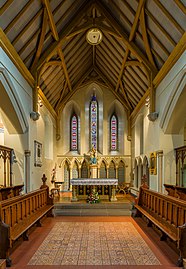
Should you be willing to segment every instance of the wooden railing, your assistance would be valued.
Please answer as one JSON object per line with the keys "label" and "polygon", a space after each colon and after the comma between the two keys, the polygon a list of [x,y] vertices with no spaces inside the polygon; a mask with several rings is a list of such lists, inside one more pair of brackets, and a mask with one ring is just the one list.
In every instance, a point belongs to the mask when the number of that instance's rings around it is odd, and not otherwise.
{"label": "wooden railing", "polygon": [[53,199],[49,197],[49,192],[48,187],[44,187],[44,188],[22,195],[5,200],[0,202],[0,254],[1,254],[0,258],[7,259],[7,264],[11,266],[11,262],[9,258],[9,250],[12,246],[14,241],[22,235],[24,240],[28,239],[27,233],[28,229],[36,223],[36,225],[41,227],[40,220],[43,216],[47,214],[52,215],[53,203]]}
{"label": "wooden railing", "polygon": [[159,193],[148,189],[144,187],[140,187],[139,197],[135,206],[137,210],[137,216],[143,214],[148,220],[148,224],[150,227],[153,223],[162,233],[161,240],[166,239],[167,236],[171,238],[172,240],[177,242],[177,247],[179,248],[181,257],[186,259],[186,243],[182,248],[182,242],[185,237],[186,233],[186,201],[170,196]]}

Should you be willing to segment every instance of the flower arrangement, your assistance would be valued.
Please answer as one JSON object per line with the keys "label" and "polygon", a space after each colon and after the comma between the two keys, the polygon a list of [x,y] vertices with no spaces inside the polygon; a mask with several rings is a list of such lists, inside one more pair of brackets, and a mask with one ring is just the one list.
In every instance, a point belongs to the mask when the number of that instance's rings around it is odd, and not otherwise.
{"label": "flower arrangement", "polygon": [[98,192],[93,192],[95,191],[91,192],[87,199],[87,203],[93,204],[94,203],[99,203],[100,202],[100,198],[98,194]]}

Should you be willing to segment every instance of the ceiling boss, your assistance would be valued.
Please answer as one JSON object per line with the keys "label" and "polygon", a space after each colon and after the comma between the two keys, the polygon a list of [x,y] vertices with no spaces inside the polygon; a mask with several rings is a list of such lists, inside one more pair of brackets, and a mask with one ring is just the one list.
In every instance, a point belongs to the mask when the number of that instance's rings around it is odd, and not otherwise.
{"label": "ceiling boss", "polygon": [[89,44],[94,45],[98,45],[102,40],[102,36],[103,38],[102,32],[97,28],[92,28],[88,30],[86,35],[86,39]]}

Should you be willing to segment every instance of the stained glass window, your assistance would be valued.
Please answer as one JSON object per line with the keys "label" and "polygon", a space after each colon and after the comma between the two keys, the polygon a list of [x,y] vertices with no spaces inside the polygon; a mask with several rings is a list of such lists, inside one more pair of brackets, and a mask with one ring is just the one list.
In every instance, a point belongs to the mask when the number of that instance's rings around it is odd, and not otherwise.
{"label": "stained glass window", "polygon": [[90,143],[91,149],[93,146],[96,150],[97,149],[97,145],[98,129],[98,106],[97,102],[96,97],[97,96],[93,95],[90,105]]}
{"label": "stained glass window", "polygon": [[74,113],[73,116],[71,118],[71,150],[75,150],[74,151],[78,150],[78,120],[76,115]]}
{"label": "stained glass window", "polygon": [[115,114],[114,113],[111,117],[110,131],[111,133],[111,151],[117,150],[118,146],[117,144],[118,128],[118,123],[117,118]]}

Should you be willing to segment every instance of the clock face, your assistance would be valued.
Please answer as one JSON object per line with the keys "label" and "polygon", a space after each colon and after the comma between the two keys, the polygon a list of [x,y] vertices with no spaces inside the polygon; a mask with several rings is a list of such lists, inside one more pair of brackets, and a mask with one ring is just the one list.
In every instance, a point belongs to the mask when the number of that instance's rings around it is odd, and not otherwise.
{"label": "clock face", "polygon": [[102,33],[99,29],[95,28],[94,28],[92,29],[91,29],[87,32],[86,37],[88,43],[92,45],[98,45],[102,40]]}

